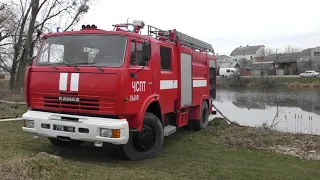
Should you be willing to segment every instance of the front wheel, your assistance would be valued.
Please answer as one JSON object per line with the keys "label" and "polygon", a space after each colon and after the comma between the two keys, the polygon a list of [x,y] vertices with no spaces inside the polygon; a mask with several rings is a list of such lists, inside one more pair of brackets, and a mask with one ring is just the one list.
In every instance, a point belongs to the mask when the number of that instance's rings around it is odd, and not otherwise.
{"label": "front wheel", "polygon": [[161,149],[163,145],[164,139],[164,133],[163,126],[159,118],[153,114],[148,112],[146,112],[143,122],[143,126],[141,132],[132,132],[132,130],[129,134],[129,139],[127,143],[128,144],[122,145],[125,156],[130,160],[133,161],[144,159],[147,159],[155,157],[156,155]]}

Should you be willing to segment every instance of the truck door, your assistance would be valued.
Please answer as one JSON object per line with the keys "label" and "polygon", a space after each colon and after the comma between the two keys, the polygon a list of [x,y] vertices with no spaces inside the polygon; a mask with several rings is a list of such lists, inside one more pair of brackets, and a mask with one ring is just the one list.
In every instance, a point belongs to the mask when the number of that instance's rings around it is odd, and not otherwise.
{"label": "truck door", "polygon": [[144,61],[143,56],[143,43],[145,42],[150,43],[148,42],[150,41],[136,38],[135,39],[131,39],[130,44],[131,42],[131,51],[129,67],[129,71],[131,82],[130,87],[131,87],[129,91],[130,92],[129,99],[131,106],[134,107],[134,106],[138,108],[140,106],[135,106],[144,101],[144,99],[151,95],[153,92],[153,86],[152,82],[153,80],[152,71],[149,65],[151,61]]}

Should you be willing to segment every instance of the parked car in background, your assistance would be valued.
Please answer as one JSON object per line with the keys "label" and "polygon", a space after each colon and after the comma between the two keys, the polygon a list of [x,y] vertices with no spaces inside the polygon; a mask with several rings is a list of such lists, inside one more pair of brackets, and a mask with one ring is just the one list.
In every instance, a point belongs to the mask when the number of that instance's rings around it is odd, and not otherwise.
{"label": "parked car in background", "polygon": [[306,71],[298,75],[300,75],[300,77],[315,77],[319,76],[319,73],[315,71],[311,70],[312,71]]}
{"label": "parked car in background", "polygon": [[232,76],[239,76],[240,74],[239,70],[235,68],[220,68],[219,71],[219,76],[224,77],[222,78],[227,77],[225,78]]}

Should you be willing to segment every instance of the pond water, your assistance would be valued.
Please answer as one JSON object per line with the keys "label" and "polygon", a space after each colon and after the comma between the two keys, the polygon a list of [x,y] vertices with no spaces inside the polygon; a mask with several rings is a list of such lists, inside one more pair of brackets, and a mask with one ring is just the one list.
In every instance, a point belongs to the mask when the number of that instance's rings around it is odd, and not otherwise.
{"label": "pond water", "polygon": [[[279,89],[238,89],[219,89],[217,92],[217,97],[215,101],[213,101],[214,105],[229,119],[243,125],[254,126],[261,126],[265,123],[269,126],[273,126],[275,129],[288,132],[314,134],[320,135],[320,90],[312,89],[295,89],[291,88]],[[219,113],[216,116],[221,117]]]}

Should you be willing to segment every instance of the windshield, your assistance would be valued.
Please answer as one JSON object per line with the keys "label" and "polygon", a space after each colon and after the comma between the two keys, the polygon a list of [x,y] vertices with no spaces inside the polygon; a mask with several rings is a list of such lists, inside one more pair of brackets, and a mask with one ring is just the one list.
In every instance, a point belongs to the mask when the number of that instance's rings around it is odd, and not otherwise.
{"label": "windshield", "polygon": [[50,37],[44,40],[43,45],[36,63],[39,65],[61,65],[65,64],[74,65],[80,65],[89,66],[87,65],[114,67],[120,67],[123,65],[127,39],[125,36],[115,35],[67,35],[63,36]]}

